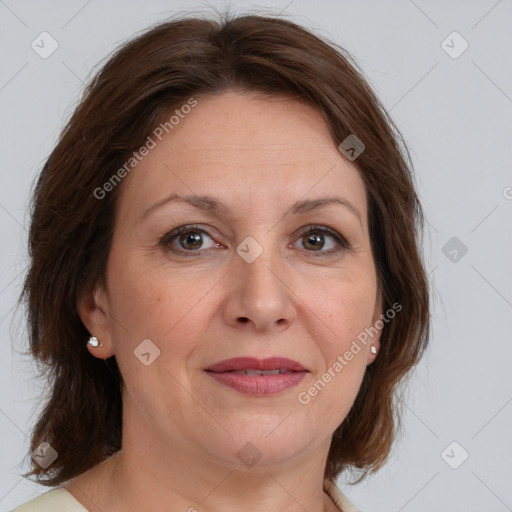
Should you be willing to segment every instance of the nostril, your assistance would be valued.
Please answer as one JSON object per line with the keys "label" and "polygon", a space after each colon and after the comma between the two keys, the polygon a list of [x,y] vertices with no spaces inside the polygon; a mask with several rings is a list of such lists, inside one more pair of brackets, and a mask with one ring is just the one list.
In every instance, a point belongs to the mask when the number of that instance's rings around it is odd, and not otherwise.
{"label": "nostril", "polygon": [[246,317],[240,317],[240,320],[244,323],[248,322],[250,320]]}

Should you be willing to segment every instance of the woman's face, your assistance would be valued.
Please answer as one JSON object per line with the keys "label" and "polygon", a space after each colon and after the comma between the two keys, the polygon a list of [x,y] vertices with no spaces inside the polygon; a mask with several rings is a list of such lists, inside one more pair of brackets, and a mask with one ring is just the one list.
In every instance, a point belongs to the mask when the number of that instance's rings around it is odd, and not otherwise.
{"label": "woman's face", "polygon": [[[91,333],[100,339],[104,347],[88,348],[100,359],[115,355],[126,385],[123,391],[124,433],[173,450],[244,469],[244,457],[256,456],[260,467],[302,458],[322,450],[326,456],[332,433],[342,422],[355,400],[367,365],[374,360],[368,344],[359,343],[357,336],[380,318],[376,274],[369,238],[365,186],[353,164],[343,157],[332,140],[323,117],[310,107],[288,99],[267,99],[248,94],[231,92],[220,95],[197,98],[197,105],[164,135],[123,181],[118,201],[114,235],[107,270],[107,291],[98,288],[88,306],[80,306],[81,317]],[[205,369],[230,358],[263,358],[284,357],[301,365],[306,371],[269,376],[211,372]],[[328,197],[339,197],[340,202],[314,203]],[[175,229],[193,225],[180,235]],[[378,334],[370,342],[378,348]],[[192,198],[188,202],[176,196]]]}

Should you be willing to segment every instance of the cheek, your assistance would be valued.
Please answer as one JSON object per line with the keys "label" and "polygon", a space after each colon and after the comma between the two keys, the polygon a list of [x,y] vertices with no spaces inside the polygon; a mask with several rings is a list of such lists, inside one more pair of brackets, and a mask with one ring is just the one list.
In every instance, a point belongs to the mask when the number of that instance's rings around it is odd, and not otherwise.
{"label": "cheek", "polygon": [[376,284],[371,274],[361,279],[332,282],[312,299],[311,308],[326,327],[326,342],[329,352],[337,352],[344,351],[361,332],[371,324],[374,313],[376,296]]}
{"label": "cheek", "polygon": [[[195,275],[173,269],[163,273],[160,269],[148,268],[135,258],[131,261],[125,261],[117,265],[113,257],[109,277],[110,296],[115,337],[123,343],[117,343],[116,351],[131,351],[146,338],[152,340],[161,351],[162,360],[167,358],[167,348],[172,345],[174,351],[185,351],[196,337],[194,333],[199,331],[208,322],[211,308],[207,308],[208,297],[218,280],[218,276],[202,274],[200,279]],[[129,343],[125,343],[128,334]]]}
{"label": "cheek", "polygon": [[330,432],[334,431],[342,422],[350,410],[358,393],[367,365],[367,349],[357,338],[371,323],[374,305],[371,288],[338,285],[326,299],[318,300],[315,312],[321,320],[316,322],[322,334],[313,337],[321,356],[321,366],[316,369],[314,376],[298,390],[297,398],[299,410],[312,422],[321,416],[325,427]]}
{"label": "cheek", "polygon": [[339,425],[350,409],[358,393],[367,365],[367,348],[357,337],[371,325],[375,306],[376,285],[371,273],[367,273],[364,278],[343,281],[331,282],[321,293],[312,298],[308,305],[317,317],[316,325],[320,328],[316,335],[312,335],[322,356],[323,363],[307,386],[302,386],[300,390],[299,403],[306,407],[306,413],[314,416],[320,413],[333,429]]}

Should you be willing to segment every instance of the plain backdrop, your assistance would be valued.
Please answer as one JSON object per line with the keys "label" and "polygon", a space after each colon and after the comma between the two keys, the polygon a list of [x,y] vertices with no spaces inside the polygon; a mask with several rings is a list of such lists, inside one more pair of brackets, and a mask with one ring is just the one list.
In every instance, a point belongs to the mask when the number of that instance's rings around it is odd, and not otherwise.
{"label": "plain backdrop", "polygon": [[[424,251],[433,292],[432,336],[430,349],[407,387],[403,431],[385,468],[359,485],[350,486],[341,479],[338,483],[354,503],[366,512],[421,512],[432,510],[504,512],[512,509],[512,379],[511,374],[512,262],[512,51],[512,0],[451,1],[401,0],[392,1],[294,0],[260,1],[105,1],[93,0],[39,1],[0,0],[0,106],[1,110],[0,223],[0,471],[0,511],[6,511],[48,489],[19,476],[29,468],[28,436],[46,391],[36,377],[36,366],[19,354],[28,347],[25,326],[14,312],[27,260],[28,199],[33,180],[51,150],[93,67],[119,44],[155,22],[182,11],[213,13],[214,9],[284,15],[349,50],[404,135],[413,157],[418,187],[427,218]],[[46,31],[59,47],[45,59],[30,46]]]}

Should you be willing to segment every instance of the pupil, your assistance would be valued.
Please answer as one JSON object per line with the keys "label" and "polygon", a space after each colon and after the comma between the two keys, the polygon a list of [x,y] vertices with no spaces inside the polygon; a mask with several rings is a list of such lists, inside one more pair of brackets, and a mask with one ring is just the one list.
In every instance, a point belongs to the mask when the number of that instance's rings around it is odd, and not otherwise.
{"label": "pupil", "polygon": [[307,241],[308,245],[309,244],[315,249],[321,248],[323,244],[322,239],[322,235],[316,234],[314,235],[309,235]]}
{"label": "pupil", "polygon": [[183,234],[181,240],[183,243],[181,244],[185,246],[185,248],[189,248],[191,247],[186,247],[187,243],[193,246],[192,248],[196,248],[201,245],[201,236],[200,234],[196,232],[192,232],[192,234],[190,233]]}

